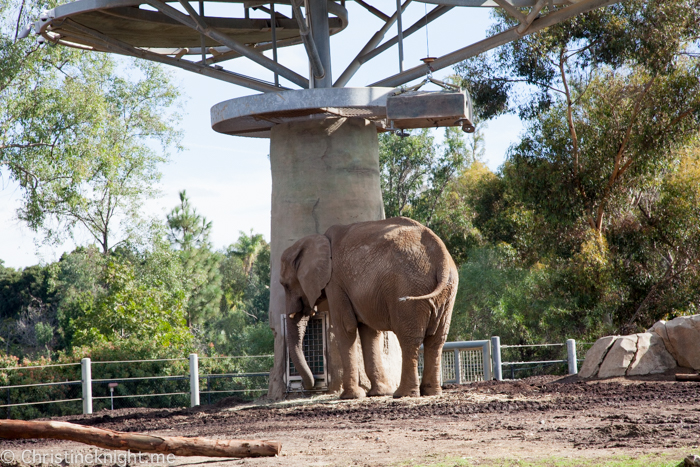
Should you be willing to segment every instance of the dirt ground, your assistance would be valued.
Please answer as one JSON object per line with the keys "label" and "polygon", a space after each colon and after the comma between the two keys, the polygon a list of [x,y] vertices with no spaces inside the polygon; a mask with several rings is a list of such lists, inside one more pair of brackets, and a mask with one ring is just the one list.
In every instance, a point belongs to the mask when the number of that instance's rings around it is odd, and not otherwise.
{"label": "dirt ground", "polygon": [[[235,466],[362,466],[460,464],[464,458],[471,465],[494,464],[495,460],[527,460],[562,458],[601,460],[615,456],[666,455],[680,462],[687,454],[697,454],[700,443],[700,382],[675,382],[672,375],[583,382],[577,378],[535,377],[516,381],[485,382],[446,387],[442,396],[393,400],[388,397],[343,401],[329,395],[274,403],[240,404],[231,402],[195,409],[141,409],[105,411],[89,416],[65,417],[67,421],[115,430],[166,435],[201,436],[215,438],[261,439],[276,440],[282,442],[282,455],[274,458],[231,460],[179,457],[169,465]],[[93,449],[76,443],[44,440],[22,441],[1,440],[0,449],[13,451],[17,457],[25,450],[47,453]]]}

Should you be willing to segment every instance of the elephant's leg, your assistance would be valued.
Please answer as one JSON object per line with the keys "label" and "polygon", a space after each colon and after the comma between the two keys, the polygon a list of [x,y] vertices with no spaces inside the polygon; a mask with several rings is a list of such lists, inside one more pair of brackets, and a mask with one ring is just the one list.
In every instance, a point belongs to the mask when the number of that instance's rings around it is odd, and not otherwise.
{"label": "elephant's leg", "polygon": [[442,333],[438,330],[437,334],[430,336],[426,336],[424,343],[424,363],[422,379],[420,386],[420,394],[423,396],[441,395],[442,391],[440,383],[440,377],[442,349],[446,339],[446,334]]}
{"label": "elephant's leg", "polygon": [[402,353],[402,368],[400,384],[393,397],[416,397],[420,395],[419,387],[418,366],[419,348],[423,342],[431,314],[431,309],[428,303],[421,301],[406,301],[398,304],[392,315],[392,329],[398,338]]}
{"label": "elephant's leg", "polygon": [[398,337],[402,353],[402,367],[401,378],[399,386],[393,395],[394,398],[407,397],[417,397],[420,395],[419,388],[418,365],[419,348],[423,337],[411,337],[400,335]]}
{"label": "elephant's leg", "polygon": [[370,396],[383,396],[392,394],[393,391],[388,383],[381,358],[382,346],[381,332],[375,330],[364,324],[359,323],[358,326],[365,368],[366,373],[371,383],[371,388],[367,395]]}
{"label": "elephant's leg", "polygon": [[335,335],[337,346],[343,362],[343,389],[340,395],[340,399],[364,398],[365,390],[359,386],[359,359],[355,345],[357,337],[358,326],[352,306],[348,297],[340,290],[336,288],[327,288],[326,291],[329,303],[331,322]]}
{"label": "elephant's leg", "polygon": [[445,311],[434,335],[426,336],[424,342],[424,366],[420,390],[421,395],[426,396],[441,395],[442,391],[440,383],[441,379],[440,377],[442,350],[448,334],[451,318],[452,309],[455,297],[453,295],[446,307]]}

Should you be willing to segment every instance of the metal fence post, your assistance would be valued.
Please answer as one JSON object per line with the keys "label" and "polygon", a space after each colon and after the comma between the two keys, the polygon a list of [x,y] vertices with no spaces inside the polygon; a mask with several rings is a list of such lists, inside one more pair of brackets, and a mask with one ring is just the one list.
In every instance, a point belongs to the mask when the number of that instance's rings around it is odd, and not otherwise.
{"label": "metal fence post", "polygon": [[492,336],[491,339],[492,351],[493,365],[494,379],[498,381],[502,381],[502,364],[501,355],[500,336]]}
{"label": "metal fence post", "polygon": [[568,371],[569,375],[574,375],[578,373],[577,365],[576,342],[574,339],[569,339],[566,341],[567,349]]}
{"label": "metal fence post", "polygon": [[460,349],[455,349],[454,352],[455,356],[454,357],[454,366],[455,378],[456,384],[462,384],[461,369]]}
{"label": "metal fence post", "polygon": [[82,392],[83,414],[93,414],[92,399],[92,389],[91,366],[91,358],[83,358],[81,361],[81,370]]}
{"label": "metal fence post", "polygon": [[199,380],[198,363],[198,355],[193,353],[189,355],[190,382],[191,402],[191,407],[200,406]]}
{"label": "metal fence post", "polygon": [[483,351],[482,349],[483,354],[484,370],[484,381],[488,381],[492,379],[491,358],[491,345],[490,341],[486,340],[483,346]]}

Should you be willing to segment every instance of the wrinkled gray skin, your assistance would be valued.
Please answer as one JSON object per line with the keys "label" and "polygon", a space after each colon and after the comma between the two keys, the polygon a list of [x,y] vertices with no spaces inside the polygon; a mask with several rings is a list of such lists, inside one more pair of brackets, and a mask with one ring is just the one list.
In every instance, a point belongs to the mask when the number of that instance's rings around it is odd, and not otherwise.
{"label": "wrinkled gray skin", "polygon": [[[343,359],[343,390],[340,398],[358,398],[366,396],[358,381],[358,356],[354,344],[359,330],[365,369],[371,383],[370,396],[388,395],[392,393],[381,362],[381,331],[394,331],[402,350],[402,371],[400,385],[393,395],[397,397],[441,394],[439,373],[442,350],[448,331],[458,284],[457,269],[443,242],[429,229],[410,219],[399,217],[384,220],[332,226],[323,234],[303,237],[282,254],[280,281],[286,292],[287,345],[292,361],[302,377],[304,388],[311,389],[314,385],[314,378],[303,356],[302,343],[306,326],[315,306],[321,309],[327,305],[337,344]],[[424,370],[420,386],[417,365],[420,344],[424,344]]]}

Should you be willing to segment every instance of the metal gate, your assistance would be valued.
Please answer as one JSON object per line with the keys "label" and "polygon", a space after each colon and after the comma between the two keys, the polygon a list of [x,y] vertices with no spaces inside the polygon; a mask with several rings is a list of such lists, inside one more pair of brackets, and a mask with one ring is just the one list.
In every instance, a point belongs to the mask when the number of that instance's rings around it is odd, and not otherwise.
{"label": "metal gate", "polygon": [[[448,342],[444,344],[441,362],[441,383],[453,383],[460,384],[466,382],[484,381],[491,379],[491,352],[490,341],[486,340],[473,341]],[[421,346],[419,357],[419,374],[422,378],[423,366],[423,346]]]}
{"label": "metal gate", "polygon": [[[315,316],[309,319],[302,345],[302,350],[308,365],[316,381],[316,385],[314,390],[326,390],[328,385],[327,356],[328,317],[326,312],[317,312]],[[286,363],[286,384],[288,392],[295,392],[302,391],[302,380],[290,357],[287,352]],[[282,324],[286,325],[285,315],[282,315]],[[285,335],[286,338],[286,327],[284,327]]]}

